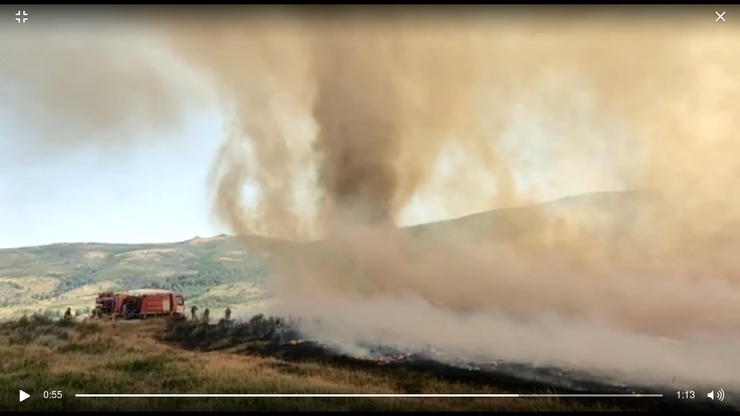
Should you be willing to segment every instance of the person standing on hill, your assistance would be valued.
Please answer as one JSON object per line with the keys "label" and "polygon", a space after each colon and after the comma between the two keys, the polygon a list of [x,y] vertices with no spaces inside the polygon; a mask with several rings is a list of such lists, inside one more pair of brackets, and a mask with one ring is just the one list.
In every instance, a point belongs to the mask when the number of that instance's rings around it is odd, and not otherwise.
{"label": "person standing on hill", "polygon": [[197,318],[197,313],[198,307],[194,305],[191,309],[191,316],[192,320],[196,320]]}
{"label": "person standing on hill", "polygon": [[64,318],[65,319],[71,319],[72,315],[71,308],[69,308],[65,311]]}
{"label": "person standing on hill", "polygon": [[206,308],[203,313],[203,314],[202,318],[204,323],[208,323],[209,321],[209,316],[210,312],[209,308]]}
{"label": "person standing on hill", "polygon": [[231,311],[230,307],[227,306],[226,310],[225,311],[225,318],[227,321],[230,320],[231,315]]}

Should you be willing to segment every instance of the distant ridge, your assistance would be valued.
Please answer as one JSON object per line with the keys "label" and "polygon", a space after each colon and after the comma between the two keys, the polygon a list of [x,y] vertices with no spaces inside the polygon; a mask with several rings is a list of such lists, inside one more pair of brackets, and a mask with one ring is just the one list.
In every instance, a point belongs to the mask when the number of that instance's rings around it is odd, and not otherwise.
{"label": "distant ridge", "polygon": [[619,223],[628,222],[640,211],[654,206],[663,200],[659,192],[651,190],[630,190],[628,191],[610,191],[587,193],[565,197],[537,204],[503,208],[481,212],[454,219],[416,225],[405,228],[415,237],[438,237],[447,239],[453,236],[460,238],[490,238],[496,240],[515,239],[537,231],[555,217],[578,217],[582,220],[591,220],[595,221],[608,217]]}

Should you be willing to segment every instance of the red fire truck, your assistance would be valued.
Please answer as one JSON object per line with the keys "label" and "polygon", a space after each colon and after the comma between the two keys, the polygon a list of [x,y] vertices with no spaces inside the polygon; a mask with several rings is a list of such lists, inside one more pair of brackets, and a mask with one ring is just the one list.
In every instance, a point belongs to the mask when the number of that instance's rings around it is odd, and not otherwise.
{"label": "red fire truck", "polygon": [[144,319],[148,317],[160,316],[185,315],[184,296],[178,292],[154,289],[142,289],[125,292],[103,292],[98,295],[93,316],[106,317],[113,319]]}

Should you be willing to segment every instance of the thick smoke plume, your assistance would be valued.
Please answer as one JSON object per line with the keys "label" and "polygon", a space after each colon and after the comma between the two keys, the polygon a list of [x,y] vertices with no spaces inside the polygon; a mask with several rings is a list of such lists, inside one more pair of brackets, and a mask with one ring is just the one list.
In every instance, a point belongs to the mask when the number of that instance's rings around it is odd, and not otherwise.
{"label": "thick smoke plume", "polygon": [[[626,373],[653,381],[712,382],[731,388],[738,364],[740,279],[736,259],[739,201],[732,191],[740,185],[735,118],[739,85],[733,70],[738,64],[740,31],[692,17],[674,15],[662,21],[584,13],[531,16],[507,10],[501,16],[454,13],[447,15],[333,13],[327,17],[261,12],[257,16],[204,23],[185,18],[167,23],[151,33],[176,56],[210,77],[232,120],[213,169],[214,214],[238,235],[260,234],[301,239],[322,237],[322,242],[287,245],[273,256],[276,276],[271,281],[282,311],[323,320],[321,328],[305,328],[320,337],[424,345],[431,343],[469,355],[496,355],[545,363],[563,363]],[[584,183],[595,177],[612,186],[655,190],[650,192],[594,196],[467,219],[459,223],[404,230],[396,228],[405,209],[419,196],[442,196],[435,211],[448,214],[469,206],[495,208],[526,204],[563,182]],[[117,120],[102,118],[70,102],[68,110],[92,118],[84,125],[114,127]],[[440,178],[440,159],[459,154],[454,172]],[[257,203],[247,207],[244,190],[248,185],[258,190]],[[522,176],[543,177],[538,188],[529,188]],[[589,172],[573,168],[590,158],[598,161]],[[536,133],[519,134],[511,126],[521,121]],[[158,120],[168,121],[169,113],[148,112]],[[658,337],[680,338],[682,345],[669,344]]]}
{"label": "thick smoke plume", "polygon": [[[278,254],[273,285],[285,313],[322,318],[321,336],[353,341],[382,339],[407,344],[435,343],[463,354],[502,354],[507,357],[633,373],[652,381],[735,382],[729,368],[739,363],[730,353],[740,340],[727,331],[736,331],[740,277],[731,256],[735,239],[725,234],[735,220],[739,201],[727,192],[738,185],[738,162],[729,150],[735,147],[732,95],[739,88],[731,73],[734,54],[714,52],[737,49],[738,32],[710,32],[692,23],[671,26],[619,20],[520,19],[514,15],[501,19],[399,17],[385,20],[347,15],[334,19],[270,20],[255,28],[196,32],[205,49],[197,54],[238,104],[238,128],[225,144],[217,197],[219,213],[237,233],[263,231],[299,238],[308,230],[326,239]],[[489,224],[472,225],[479,236],[471,241],[468,232],[451,226],[441,232],[411,236],[394,228],[403,208],[426,186],[457,204],[487,199],[491,208],[530,202],[535,194],[515,181],[517,171],[544,171],[593,156],[607,140],[613,141],[600,172],[626,188],[656,188],[657,195],[626,194],[623,199],[583,201],[551,210],[534,208]],[[506,144],[501,140],[517,106],[532,107],[549,121],[543,136]],[[441,183],[432,181],[438,158],[451,148],[468,157],[458,175]],[[318,203],[312,217],[302,217],[294,186],[313,174]],[[244,211],[240,191],[249,180],[257,183],[262,193],[256,212]],[[545,146],[554,160],[539,166],[526,163],[527,148]],[[495,187],[481,192],[464,175],[478,165]],[[313,125],[313,135],[292,137],[288,131],[301,120]],[[512,221],[522,223],[525,233],[506,232]],[[680,348],[654,337],[683,338]],[[236,158],[234,148],[251,151]]]}
{"label": "thick smoke plume", "polygon": [[[253,22],[246,28],[239,25],[193,30],[176,39],[185,55],[202,64],[215,76],[228,99],[236,101],[233,134],[229,136],[218,159],[216,208],[221,218],[240,234],[259,232],[285,237],[316,237],[326,230],[326,225],[345,215],[373,224],[394,225],[400,210],[429,177],[440,150],[456,134],[465,134],[470,138],[456,143],[488,164],[495,165],[495,150],[491,148],[496,135],[474,131],[480,112],[469,112],[478,78],[472,34],[458,26],[446,27],[424,22],[424,27],[392,19],[384,23],[377,19],[368,29],[368,17],[347,13],[339,23],[320,18],[294,19],[275,17]],[[253,213],[244,214],[242,193],[245,183],[257,183],[261,197]],[[504,174],[490,177],[510,195],[510,178]],[[319,192],[301,198],[295,194],[307,183]],[[308,219],[305,214],[314,201],[315,210]]]}

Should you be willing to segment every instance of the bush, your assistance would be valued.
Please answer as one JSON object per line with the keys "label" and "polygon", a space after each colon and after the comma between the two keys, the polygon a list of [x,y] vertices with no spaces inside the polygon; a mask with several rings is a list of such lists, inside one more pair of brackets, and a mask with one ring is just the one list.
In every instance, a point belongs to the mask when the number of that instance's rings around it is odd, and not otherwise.
{"label": "bush", "polygon": [[195,321],[181,320],[173,320],[169,321],[164,337],[165,341],[176,342],[188,346],[208,347],[217,344],[235,345],[242,342],[257,341],[277,341],[282,342],[300,337],[294,321],[278,317],[265,317],[262,313],[254,316],[248,321],[228,321],[223,319],[216,324],[207,324]]}
{"label": "bush", "polygon": [[17,320],[4,323],[1,328],[10,330],[9,340],[11,344],[27,344],[40,338],[46,345],[53,345],[55,341],[51,341],[52,338],[60,340],[67,340],[69,335],[66,329],[75,323],[63,320],[55,320],[47,316],[35,314],[29,317],[24,316]]}
{"label": "bush", "polygon": [[81,338],[85,338],[91,335],[99,333],[103,329],[98,323],[94,322],[83,321],[76,324],[73,328],[77,331]]}

